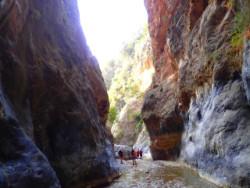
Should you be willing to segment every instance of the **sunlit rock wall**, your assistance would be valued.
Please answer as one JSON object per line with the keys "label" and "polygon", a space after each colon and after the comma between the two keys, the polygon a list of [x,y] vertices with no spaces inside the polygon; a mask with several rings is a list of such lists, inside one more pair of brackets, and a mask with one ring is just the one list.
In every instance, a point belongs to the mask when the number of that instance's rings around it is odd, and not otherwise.
{"label": "sunlit rock wall", "polygon": [[126,105],[123,107],[119,115],[119,121],[113,125],[111,131],[115,138],[115,143],[119,145],[124,145],[133,146],[137,139],[138,135],[141,130],[138,130],[137,134],[136,131],[136,125],[140,119],[139,115],[136,114],[140,114],[140,112],[142,104],[142,100],[136,99],[132,99],[131,101],[127,101]]}
{"label": "sunlit rock wall", "polygon": [[[143,131],[144,126],[142,121],[140,117],[142,105],[142,96],[150,86],[152,82],[152,77],[155,71],[153,64],[152,50],[151,39],[149,35],[148,31],[146,31],[147,34],[144,33],[142,38],[136,44],[134,48],[135,54],[134,52],[133,58],[125,60],[125,62],[122,58],[124,67],[121,68],[122,73],[127,68],[126,64],[134,64],[130,67],[134,67],[129,71],[133,72],[125,78],[123,78],[126,83],[131,77],[134,81],[127,85],[132,85],[135,81],[138,85],[130,90],[131,89],[125,88],[127,93],[133,92],[134,89],[136,93],[129,96],[120,97],[124,105],[119,112],[119,116],[112,126],[111,132],[114,136],[114,141],[116,144],[133,146],[137,141],[137,145],[139,145],[145,141],[148,137],[145,130]],[[116,85],[117,83],[115,80],[112,84]],[[118,70],[116,74],[120,74]],[[120,87],[119,90],[123,90]],[[137,139],[140,137],[139,141]],[[118,95],[117,93],[114,95]],[[121,81],[118,82],[121,83]]]}
{"label": "sunlit rock wall", "polygon": [[147,0],[145,2],[148,11],[149,19],[149,30],[152,42],[153,54],[153,62],[155,69],[155,73],[151,87],[146,94],[142,110],[142,117],[146,125],[150,135],[151,141],[150,147],[153,159],[175,159],[179,156],[182,130],[183,130],[183,123],[179,108],[177,90],[178,92],[178,82],[179,68],[178,64],[184,53],[185,42],[185,38],[187,31],[187,19],[189,3],[186,1],[179,1],[173,0],[169,1],[155,0],[157,1]]}
{"label": "sunlit rock wall", "polygon": [[106,90],[97,61],[91,54],[87,45],[80,25],[78,9],[76,0],[65,1],[61,0],[46,0],[42,1],[36,0],[5,0],[0,2],[0,137],[0,187],[60,187],[68,187],[96,185],[111,181],[112,177],[116,175],[118,168],[114,156],[112,147],[105,134],[104,128],[109,104]]}
{"label": "sunlit rock wall", "polygon": [[139,80],[140,84],[139,83],[140,91],[141,92],[145,92],[150,86],[152,82],[152,77],[155,72],[155,69],[153,63],[153,56],[151,40],[149,33],[145,38],[140,44],[135,47],[137,47],[136,49],[135,58],[137,66],[136,67],[137,79]]}
{"label": "sunlit rock wall", "polygon": [[[156,71],[151,87],[145,96],[142,111],[142,116],[150,135],[151,143],[150,147],[153,159],[179,159],[197,170],[211,180],[221,185],[229,185],[235,187],[248,187],[250,183],[249,175],[250,161],[249,157],[250,147],[250,120],[249,96],[249,41],[245,39],[244,55],[233,53],[231,49],[231,36],[236,10],[227,0],[201,1],[191,1],[173,0],[169,1],[157,0],[145,0],[149,16],[149,27],[153,48],[154,64]],[[242,11],[244,7],[249,7],[249,1],[237,1],[237,11]]]}

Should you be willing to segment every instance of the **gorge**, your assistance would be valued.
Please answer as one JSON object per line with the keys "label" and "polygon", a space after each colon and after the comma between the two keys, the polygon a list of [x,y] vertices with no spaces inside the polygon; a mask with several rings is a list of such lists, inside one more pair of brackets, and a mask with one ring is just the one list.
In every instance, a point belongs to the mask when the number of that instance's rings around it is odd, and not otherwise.
{"label": "gorge", "polygon": [[[249,187],[250,183],[250,44],[250,0],[144,0],[148,15],[148,33],[138,39],[138,53],[132,54],[129,47],[126,52],[137,65],[135,70],[129,65],[123,76],[134,75],[123,88],[122,82],[112,90],[115,101],[107,91],[104,81],[105,73],[101,72],[98,62],[89,49],[80,24],[77,0],[0,0],[0,148],[0,187],[99,187],[111,182],[120,173],[113,148],[113,139],[107,122],[109,109],[118,108],[125,114],[118,125],[126,132],[128,120],[139,127],[129,128],[128,132],[122,134],[113,126],[115,143],[133,145],[141,135],[143,141],[149,136],[149,147],[153,160],[178,161],[198,172],[202,176],[220,186],[231,187]],[[136,100],[125,101],[124,98],[132,99],[135,95]],[[119,95],[122,89],[127,96]],[[150,83],[145,78],[150,75]]]}

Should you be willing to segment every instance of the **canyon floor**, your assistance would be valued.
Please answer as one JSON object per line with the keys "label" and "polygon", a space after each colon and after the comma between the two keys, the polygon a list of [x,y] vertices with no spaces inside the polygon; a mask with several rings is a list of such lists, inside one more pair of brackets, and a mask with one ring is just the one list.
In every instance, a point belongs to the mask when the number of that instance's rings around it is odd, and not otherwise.
{"label": "canyon floor", "polygon": [[121,176],[117,179],[110,185],[107,187],[113,188],[122,187],[120,188],[128,187],[161,188],[165,187],[170,188],[218,188],[218,187],[210,183],[199,177],[199,175],[181,164],[176,162],[156,161],[147,158],[142,160],[138,159],[137,161],[137,165],[132,166],[132,160],[128,160],[124,161],[124,164],[120,164],[120,160],[117,160],[120,166],[121,172]]}

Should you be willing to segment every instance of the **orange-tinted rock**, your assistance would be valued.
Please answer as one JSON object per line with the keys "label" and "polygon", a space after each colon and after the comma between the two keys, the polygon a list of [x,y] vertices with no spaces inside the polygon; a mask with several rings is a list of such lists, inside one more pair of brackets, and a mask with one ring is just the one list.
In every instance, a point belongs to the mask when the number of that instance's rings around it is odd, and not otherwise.
{"label": "orange-tinted rock", "polygon": [[99,65],[97,61],[94,57],[90,57],[93,59],[91,61],[87,61],[85,67],[86,65],[87,73],[87,77],[91,84],[91,86],[94,92],[94,96],[96,101],[97,108],[100,119],[101,124],[104,126],[105,126],[108,116],[109,107],[109,103],[108,96],[105,84],[100,70]]}
{"label": "orange-tinted rock", "polygon": [[142,110],[142,116],[150,135],[152,143],[150,148],[151,150],[153,159],[176,159],[178,156],[180,151],[181,133],[183,129],[182,117],[180,115],[178,97],[179,60],[184,56],[184,44],[186,41],[184,37],[187,32],[187,18],[189,6],[189,2],[182,0],[175,0],[167,1],[159,0],[155,1],[149,0],[145,1],[149,16],[149,29],[152,42],[154,67],[156,73],[153,79],[153,83],[151,84],[151,88],[147,93],[144,100],[144,104]]}
{"label": "orange-tinted rock", "polygon": [[[5,187],[7,181],[9,186],[16,187],[34,187],[38,186],[51,187],[58,185],[58,181],[56,177],[55,172],[63,187],[72,187],[94,185],[110,181],[117,173],[118,169],[113,153],[112,146],[106,136],[104,128],[107,117],[109,103],[105,87],[97,61],[92,55],[87,45],[80,25],[78,9],[76,0],[66,1],[55,0],[51,1],[24,0],[16,1],[1,1],[0,12],[0,79],[1,123],[0,140],[4,143],[0,147],[0,170],[6,172],[5,176],[0,175],[0,187]],[[33,178],[37,178],[34,184]],[[7,180],[6,177],[12,177]]]}
{"label": "orange-tinted rock", "polygon": [[194,25],[200,17],[204,11],[208,4],[208,0],[191,0],[190,3],[191,4],[190,7],[189,16],[190,20],[190,24],[189,29],[192,30],[194,26]]}
{"label": "orange-tinted rock", "polygon": [[173,77],[173,82],[170,78],[161,83],[148,91],[144,99],[144,102],[142,110],[142,117],[147,127],[150,137],[151,142],[150,147],[153,159],[166,159],[170,160],[175,159],[179,156],[181,139],[181,134],[183,129],[183,125],[182,118],[179,113],[178,106],[178,100],[177,92],[176,81]]}
{"label": "orange-tinted rock", "polygon": [[[176,159],[180,152],[180,160],[201,172],[209,174],[212,180],[224,186],[249,187],[250,182],[249,175],[249,161],[247,156],[249,152],[250,118],[250,112],[247,100],[248,95],[247,62],[249,58],[249,42],[245,39],[243,58],[241,52],[242,46],[236,48],[233,44],[237,41],[239,45],[242,37],[238,38],[234,30],[249,24],[249,16],[250,1],[232,1],[220,0],[208,1],[204,0],[198,1],[194,0],[152,1],[148,0],[146,3],[149,14],[149,27],[153,45],[154,58],[154,64],[156,71],[154,81],[144,99],[142,114],[150,135],[151,141],[150,147],[153,159]],[[167,25],[162,21],[168,12]],[[174,7],[177,6],[172,13],[170,7]],[[242,68],[242,58],[245,62]]]}

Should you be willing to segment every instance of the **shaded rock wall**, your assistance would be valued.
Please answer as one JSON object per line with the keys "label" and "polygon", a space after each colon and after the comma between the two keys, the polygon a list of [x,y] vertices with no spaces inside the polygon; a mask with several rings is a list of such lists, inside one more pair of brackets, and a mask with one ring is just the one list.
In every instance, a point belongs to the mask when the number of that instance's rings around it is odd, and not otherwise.
{"label": "shaded rock wall", "polygon": [[250,41],[248,40],[246,40],[244,44],[243,62],[242,71],[242,77],[244,85],[244,87],[245,89],[248,102],[249,106],[250,104]]}
{"label": "shaded rock wall", "polygon": [[[219,184],[243,187],[249,186],[249,172],[250,162],[247,156],[249,152],[250,116],[250,109],[246,99],[249,94],[248,64],[249,60],[249,41],[245,40],[244,57],[240,54],[232,53],[231,46],[231,36],[236,11],[242,11],[242,7],[249,6],[249,1],[236,1],[238,5],[234,7],[222,0],[206,1],[187,1],[177,0],[167,1],[159,0],[155,1],[145,0],[149,16],[149,27],[153,48],[154,64],[156,71],[151,87],[145,96],[142,111],[142,116],[150,135],[151,143],[150,147],[153,159],[180,159],[203,174],[208,174],[211,179]],[[242,67],[243,57],[245,62]]]}
{"label": "shaded rock wall", "polygon": [[212,88],[206,87],[197,91],[197,96],[196,100],[192,99],[190,107],[184,118],[185,124],[185,130],[183,134],[181,155],[180,159],[190,166],[198,169],[201,174],[210,174],[218,184],[223,185],[228,184],[232,186],[248,187],[249,183],[249,171],[250,161],[248,156],[250,152],[249,144],[250,110],[248,105],[246,102],[246,98],[241,80],[229,81],[226,85],[218,87],[214,86]]}
{"label": "shaded rock wall", "polygon": [[0,187],[7,185],[14,187],[55,187],[60,186],[59,181],[63,187],[85,186],[89,184],[97,185],[111,180],[118,170],[114,156],[112,147],[105,134],[104,128],[107,117],[109,103],[106,90],[97,61],[91,54],[87,45],[80,25],[78,9],[76,0],[67,1],[57,0],[52,1],[26,0],[1,1],[0,6],[0,98],[1,109],[0,124],[1,133],[0,138],[1,142],[0,151]]}

